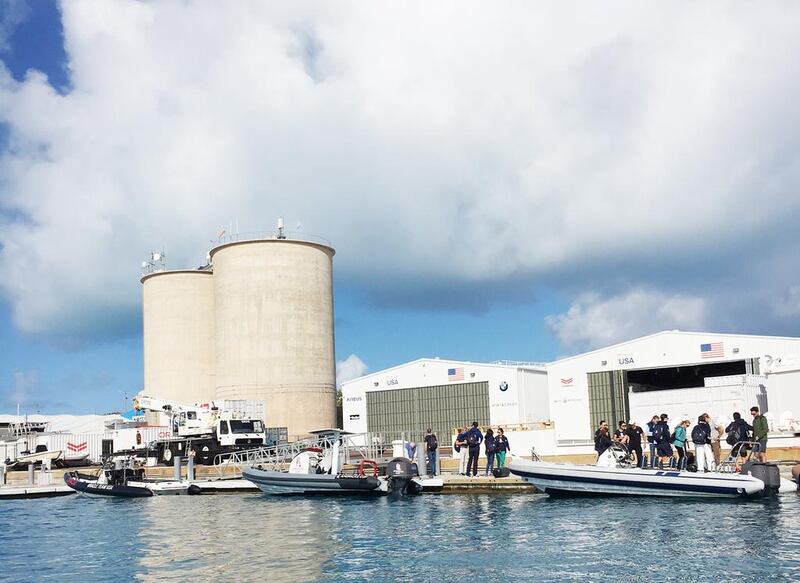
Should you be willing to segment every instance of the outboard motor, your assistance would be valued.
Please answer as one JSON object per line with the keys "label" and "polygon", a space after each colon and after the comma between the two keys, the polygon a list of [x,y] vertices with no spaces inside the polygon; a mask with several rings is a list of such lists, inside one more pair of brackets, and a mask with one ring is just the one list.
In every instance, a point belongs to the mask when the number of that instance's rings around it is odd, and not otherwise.
{"label": "outboard motor", "polygon": [[777,465],[770,463],[765,463],[754,461],[748,461],[741,466],[741,474],[750,475],[763,481],[765,486],[761,496],[773,496],[778,493],[780,486],[780,471]]}
{"label": "outboard motor", "polygon": [[386,476],[389,488],[389,493],[397,495],[419,494],[421,491],[421,485],[411,479],[419,476],[417,465],[413,463],[405,457],[396,457],[389,461],[386,468]]}

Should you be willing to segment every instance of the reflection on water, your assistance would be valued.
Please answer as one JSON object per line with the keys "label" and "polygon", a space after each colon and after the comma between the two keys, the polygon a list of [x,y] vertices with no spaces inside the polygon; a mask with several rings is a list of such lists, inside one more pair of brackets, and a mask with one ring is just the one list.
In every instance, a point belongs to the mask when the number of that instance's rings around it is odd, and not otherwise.
{"label": "reflection on water", "polygon": [[341,510],[335,503],[323,510],[317,501],[299,498],[288,501],[252,494],[240,495],[188,497],[156,497],[142,511],[142,525],[147,535],[143,540],[137,576],[140,581],[167,581],[235,575],[236,581],[263,581],[267,573],[289,581],[313,581],[321,578],[323,558],[336,554],[335,532],[341,519]]}
{"label": "reflection on water", "polygon": [[272,498],[260,494],[164,497],[134,500],[78,497],[43,500],[0,502],[0,581],[95,580],[183,581],[187,580],[266,581],[371,581],[375,580],[458,581],[476,577],[495,580],[584,581],[786,581],[800,581],[800,497],[789,495],[778,500],[745,502],[623,498],[558,500],[536,495],[434,495],[396,500],[381,498]]}

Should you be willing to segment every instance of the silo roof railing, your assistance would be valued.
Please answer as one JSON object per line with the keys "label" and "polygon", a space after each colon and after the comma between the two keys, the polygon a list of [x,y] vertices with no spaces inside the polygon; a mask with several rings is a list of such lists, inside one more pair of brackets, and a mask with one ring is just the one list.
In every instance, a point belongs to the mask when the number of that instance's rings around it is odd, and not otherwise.
{"label": "silo roof railing", "polygon": [[319,244],[332,248],[331,242],[325,238],[296,231],[280,231],[276,229],[271,231],[261,231],[242,233],[222,234],[216,239],[210,242],[216,246],[237,242],[267,240],[278,240],[301,241]]}

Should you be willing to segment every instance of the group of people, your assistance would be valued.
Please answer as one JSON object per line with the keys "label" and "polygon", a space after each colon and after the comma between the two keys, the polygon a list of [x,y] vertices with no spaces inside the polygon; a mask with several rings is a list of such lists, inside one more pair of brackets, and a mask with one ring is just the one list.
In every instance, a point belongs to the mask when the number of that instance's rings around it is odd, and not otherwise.
{"label": "group of people", "polygon": [[595,433],[595,449],[599,456],[615,443],[624,446],[633,457],[638,467],[645,467],[646,460],[643,453],[643,443],[647,443],[649,450],[649,467],[670,467],[676,451],[678,456],[675,465],[680,471],[687,468],[687,452],[690,441],[694,446],[697,471],[713,471],[720,462],[722,438],[733,447],[732,456],[746,456],[748,449],[741,442],[755,442],[754,453],[759,461],[766,462],[768,423],[757,406],[750,408],[753,424],[748,424],[737,411],[733,415],[733,421],[726,427],[713,424],[708,414],[701,414],[690,433],[691,422],[684,418],[671,432],[668,414],[654,415],[644,429],[634,421],[620,422],[612,437],[606,420],[601,421]]}
{"label": "group of people", "polygon": [[486,464],[485,475],[492,475],[493,468],[504,468],[507,455],[511,448],[502,428],[498,428],[496,435],[492,428],[487,429],[485,435],[481,432],[478,422],[473,422],[470,428],[459,428],[453,447],[454,452],[459,455],[459,475],[468,476],[478,476],[478,461],[481,445],[485,447]]}

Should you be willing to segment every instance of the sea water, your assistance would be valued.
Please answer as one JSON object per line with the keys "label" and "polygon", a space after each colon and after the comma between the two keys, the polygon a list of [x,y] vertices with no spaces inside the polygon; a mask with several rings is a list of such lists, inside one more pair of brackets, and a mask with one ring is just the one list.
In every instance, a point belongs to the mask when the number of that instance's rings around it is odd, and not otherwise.
{"label": "sea water", "polygon": [[517,494],[439,494],[400,499],[331,497],[283,498],[255,494],[155,497],[147,499],[98,498],[76,495],[64,498],[0,502],[0,580],[5,581],[446,581],[685,581],[800,581],[800,497],[794,494],[767,501],[707,501],[655,498],[551,499],[545,495]]}

